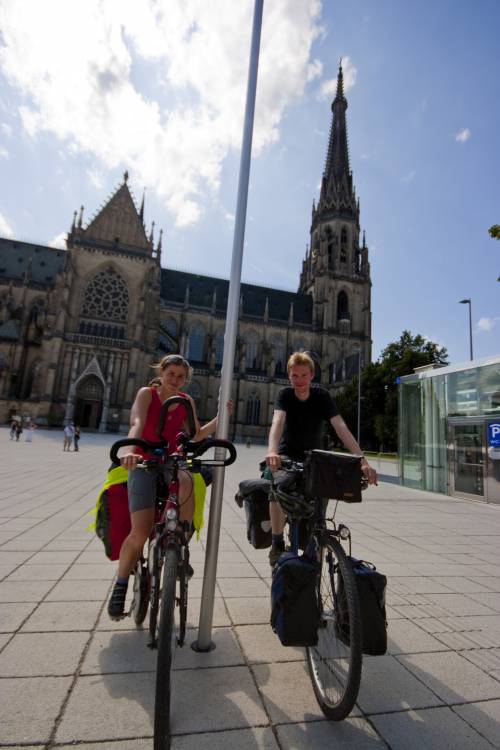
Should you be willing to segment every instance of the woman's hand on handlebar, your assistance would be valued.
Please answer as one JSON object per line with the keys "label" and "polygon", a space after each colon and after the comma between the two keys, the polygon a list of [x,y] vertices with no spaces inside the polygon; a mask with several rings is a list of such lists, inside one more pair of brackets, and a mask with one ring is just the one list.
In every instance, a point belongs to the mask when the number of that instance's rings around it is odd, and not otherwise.
{"label": "woman's hand on handlebar", "polygon": [[281,467],[281,457],[278,453],[270,452],[266,456],[266,463],[272,472],[278,471]]}
{"label": "woman's hand on handlebar", "polygon": [[128,452],[121,456],[120,457],[120,461],[122,466],[126,469],[130,471],[134,470],[136,468],[139,461],[142,461],[142,456],[139,454],[131,452]]}

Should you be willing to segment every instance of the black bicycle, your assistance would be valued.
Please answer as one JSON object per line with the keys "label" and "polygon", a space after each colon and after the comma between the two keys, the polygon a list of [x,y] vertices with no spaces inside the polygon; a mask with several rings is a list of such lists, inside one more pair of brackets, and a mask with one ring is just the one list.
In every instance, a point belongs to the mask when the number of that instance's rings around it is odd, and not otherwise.
{"label": "black bicycle", "polygon": [[[291,551],[297,556],[299,548],[306,551],[306,555],[317,562],[317,600],[319,607],[319,621],[317,645],[306,647],[309,672],[316,698],[323,713],[329,720],[340,721],[347,717],[354,706],[359,690],[362,668],[362,636],[360,606],[356,583],[352,568],[343,545],[348,544],[348,555],[351,556],[351,533],[346,525],[326,516],[328,501],[322,498],[308,495],[304,490],[307,483],[307,465],[282,458],[283,472],[278,473],[271,481],[270,500],[278,501],[288,519],[291,547]],[[359,490],[368,486],[359,467]],[[358,457],[348,456],[350,460],[361,462]]]}
{"label": "black bicycle", "polygon": [[[173,396],[162,404],[157,435],[162,433],[169,408],[175,404],[181,404],[186,408],[189,433],[179,433],[175,452],[168,454],[168,442],[162,438],[156,443],[134,438],[123,439],[114,443],[110,452],[111,462],[119,464],[118,449],[127,446],[138,446],[148,453],[138,465],[139,469],[152,472],[156,474],[155,524],[148,542],[147,553],[137,564],[134,573],[133,598],[130,613],[138,627],[144,622],[149,605],[149,647],[158,650],[156,681],[154,727],[154,750],[167,750],[170,746],[170,731],[171,671],[174,649],[185,644],[188,598],[188,581],[190,576],[189,555],[190,523],[179,521],[179,471],[201,472],[204,467],[228,466],[236,460],[236,448],[229,441],[209,438],[198,442],[190,441],[196,431],[193,412],[190,401],[184,397]],[[218,447],[226,449],[230,455],[227,459],[199,458],[209,450]],[[165,482],[163,468],[169,469],[169,481]]]}

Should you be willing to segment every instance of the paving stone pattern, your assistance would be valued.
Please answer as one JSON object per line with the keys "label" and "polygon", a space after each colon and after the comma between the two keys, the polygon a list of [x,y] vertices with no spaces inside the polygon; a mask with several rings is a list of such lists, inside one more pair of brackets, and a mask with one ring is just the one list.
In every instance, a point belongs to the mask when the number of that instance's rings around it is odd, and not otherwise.
{"label": "paving stone pattern", "polygon": [[[363,504],[338,508],[338,518],[350,526],[354,539],[353,555],[373,561],[388,577],[389,649],[384,657],[364,657],[362,683],[356,707],[348,719],[338,724],[325,721],[314,699],[303,649],[283,648],[269,626],[270,571],[266,550],[255,550],[247,543],[244,513],[232,501],[239,480],[256,476],[263,448],[240,446],[238,462],[227,471],[212,635],[217,648],[209,654],[198,654],[187,646],[175,654],[172,750],[283,750],[308,748],[426,750],[500,748],[500,507],[401,488],[390,482],[366,491]],[[8,429],[1,429],[0,443],[0,747],[99,750],[144,750],[152,748],[155,654],[146,648],[146,633],[127,619],[118,623],[109,621],[105,607],[116,565],[106,560],[101,543],[86,528],[109,462],[107,453],[114,436],[83,434],[78,455],[62,451],[62,433],[38,430],[32,443],[9,441]],[[196,639],[201,597],[206,534],[199,543],[192,542],[192,562],[196,573],[191,581],[188,644]]]}

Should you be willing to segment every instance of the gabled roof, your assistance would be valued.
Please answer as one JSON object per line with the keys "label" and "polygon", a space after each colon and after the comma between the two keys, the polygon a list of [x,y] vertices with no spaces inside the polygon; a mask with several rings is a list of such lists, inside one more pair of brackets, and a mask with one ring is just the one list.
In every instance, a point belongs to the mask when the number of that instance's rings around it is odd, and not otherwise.
{"label": "gabled roof", "polygon": [[52,248],[6,238],[0,238],[0,278],[7,279],[24,279],[27,270],[28,272],[28,282],[33,282],[44,285],[52,285],[55,281],[57,275],[64,267],[67,254],[66,250]]}
{"label": "gabled roof", "polygon": [[[211,308],[215,291],[216,297],[216,311],[226,314],[229,285],[227,280],[180,271],[168,269],[162,269],[161,276],[161,298],[167,303],[182,304],[186,299],[186,291],[188,287],[189,306]],[[284,322],[288,321],[291,303],[293,303],[293,316],[294,322],[308,325],[312,324],[312,297],[309,295],[274,289],[256,285],[242,283],[240,292],[242,299],[242,314],[254,317],[263,318],[267,299],[269,319]]]}
{"label": "gabled roof", "polygon": [[81,228],[81,221],[78,227],[72,230],[71,238],[76,237],[81,245],[94,240],[98,243],[106,243],[114,246],[118,245],[137,250],[143,250],[150,253],[152,249],[152,242],[148,238],[141,218],[135,204],[127,183],[128,176],[125,172],[124,181],[98,213],[85,228]]}

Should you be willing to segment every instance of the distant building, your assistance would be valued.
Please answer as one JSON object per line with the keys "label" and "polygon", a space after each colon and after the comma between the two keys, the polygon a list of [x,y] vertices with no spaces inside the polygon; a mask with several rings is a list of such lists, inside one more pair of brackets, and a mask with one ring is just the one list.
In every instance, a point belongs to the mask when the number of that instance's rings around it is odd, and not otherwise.
{"label": "distant building", "polygon": [[[229,281],[161,267],[162,237],[156,240],[144,227],[144,202],[138,211],[130,191],[126,172],[123,182],[95,217],[84,227],[82,210],[74,216],[65,251],[0,237],[0,419],[5,422],[13,413],[30,415],[40,424],[60,425],[72,419],[84,427],[103,431],[126,430],[135,392],[152,378],[151,364],[167,352],[180,352],[191,361],[195,371],[189,390],[197,404],[201,419],[211,418],[216,412]],[[310,246],[302,263],[298,293],[242,283],[233,394],[237,406],[233,421],[235,437],[263,440],[267,432],[277,391],[286,383],[286,361],[292,350],[310,350],[316,363],[317,379],[334,393],[357,372],[359,355],[365,364],[371,360],[370,268],[364,235],[360,244],[359,208],[349,164],[343,75],[340,67],[325,168],[317,207],[313,203]]]}

